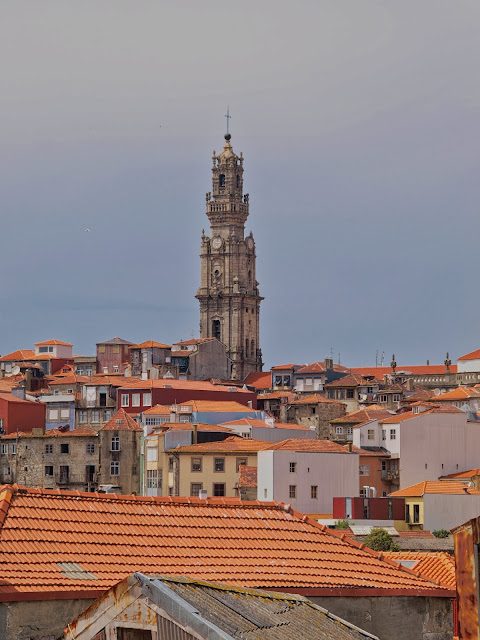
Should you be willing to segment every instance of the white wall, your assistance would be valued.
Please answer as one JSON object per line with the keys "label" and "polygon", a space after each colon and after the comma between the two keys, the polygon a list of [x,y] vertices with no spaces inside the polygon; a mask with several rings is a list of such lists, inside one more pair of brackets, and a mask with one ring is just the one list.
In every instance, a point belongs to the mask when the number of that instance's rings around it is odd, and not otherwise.
{"label": "white wall", "polygon": [[263,440],[268,442],[277,443],[287,439],[316,439],[316,434],[315,430],[305,430],[293,429],[261,427],[251,427],[251,438],[259,440]]}
{"label": "white wall", "polygon": [[473,360],[457,360],[457,373],[470,372],[480,372],[480,359]]}
{"label": "white wall", "polygon": [[[385,447],[385,442],[382,441],[382,430],[377,420],[372,420],[358,427],[353,426],[353,444],[356,446],[361,448],[366,447]],[[374,430],[374,439],[369,441],[368,437],[368,430]]]}
{"label": "white wall", "polygon": [[[259,451],[258,456],[258,500],[268,499],[291,504],[293,508],[304,513],[332,513],[333,505],[333,497],[352,496],[359,496],[359,454],[346,453],[301,452],[277,450],[273,451]],[[296,498],[289,498],[289,485],[296,485]],[[311,488],[314,484],[318,487],[317,499],[311,498]],[[289,472],[290,462],[296,462],[296,469],[294,473]],[[267,499],[264,492],[267,488]]]}
{"label": "white wall", "polygon": [[455,527],[460,525],[470,519],[480,516],[480,495],[455,495],[429,494],[424,496],[424,529],[431,531],[441,529],[445,529],[450,530]]}

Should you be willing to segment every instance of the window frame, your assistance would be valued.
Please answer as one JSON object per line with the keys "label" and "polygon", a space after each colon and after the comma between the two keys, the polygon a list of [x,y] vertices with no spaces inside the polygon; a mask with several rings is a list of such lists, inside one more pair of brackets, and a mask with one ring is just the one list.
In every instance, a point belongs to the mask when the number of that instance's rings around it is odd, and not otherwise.
{"label": "window frame", "polygon": [[297,485],[289,485],[289,498],[292,499],[296,499],[296,493]]}
{"label": "window frame", "polygon": [[[213,469],[214,473],[225,473],[225,457],[214,457],[213,462]],[[220,466],[222,467],[220,468],[216,468]],[[220,463],[222,464],[217,464]]]}
{"label": "window frame", "polygon": [[110,451],[115,452],[120,451],[120,440],[119,436],[113,436],[111,437],[110,446]]}
{"label": "window frame", "polygon": [[[110,477],[118,477],[120,474],[119,461],[115,461],[113,459],[110,463]],[[115,470],[116,472],[113,471]]]}
{"label": "window frame", "polygon": [[[212,496],[215,497],[226,497],[226,483],[213,483],[212,492]],[[216,487],[223,487],[223,493],[217,493],[217,491]]]}

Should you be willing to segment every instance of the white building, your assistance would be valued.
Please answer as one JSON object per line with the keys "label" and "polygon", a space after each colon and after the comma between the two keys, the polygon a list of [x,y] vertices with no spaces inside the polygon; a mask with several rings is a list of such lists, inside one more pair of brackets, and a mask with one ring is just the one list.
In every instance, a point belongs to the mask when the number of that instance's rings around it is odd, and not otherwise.
{"label": "white building", "polygon": [[342,446],[330,441],[322,440],[290,439],[271,446],[267,449],[257,452],[257,480],[258,484],[257,495],[259,500],[289,503],[294,509],[304,513],[332,513],[333,497],[359,496],[359,454],[348,451]]}

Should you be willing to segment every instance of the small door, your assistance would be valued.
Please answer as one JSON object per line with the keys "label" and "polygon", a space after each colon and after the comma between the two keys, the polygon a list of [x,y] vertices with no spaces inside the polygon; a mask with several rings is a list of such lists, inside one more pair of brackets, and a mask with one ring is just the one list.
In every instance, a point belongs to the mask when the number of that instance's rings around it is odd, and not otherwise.
{"label": "small door", "polygon": [[117,640],[152,640],[152,633],[150,630],[134,629],[129,628],[117,627]]}
{"label": "small door", "polygon": [[352,499],[351,497],[347,497],[346,499],[345,497],[345,519],[351,519],[352,517]]}

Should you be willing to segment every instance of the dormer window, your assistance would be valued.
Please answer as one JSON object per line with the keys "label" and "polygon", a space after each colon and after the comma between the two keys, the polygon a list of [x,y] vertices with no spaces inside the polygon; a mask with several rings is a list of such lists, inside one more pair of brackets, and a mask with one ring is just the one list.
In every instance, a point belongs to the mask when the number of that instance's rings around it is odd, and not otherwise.
{"label": "dormer window", "polygon": [[225,174],[220,174],[219,177],[219,188],[225,188]]}

